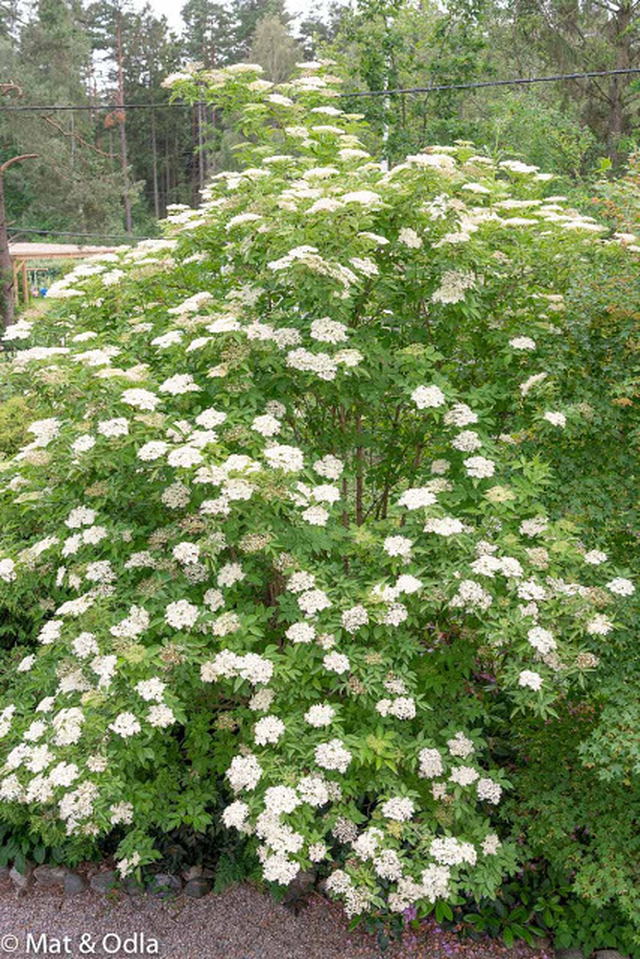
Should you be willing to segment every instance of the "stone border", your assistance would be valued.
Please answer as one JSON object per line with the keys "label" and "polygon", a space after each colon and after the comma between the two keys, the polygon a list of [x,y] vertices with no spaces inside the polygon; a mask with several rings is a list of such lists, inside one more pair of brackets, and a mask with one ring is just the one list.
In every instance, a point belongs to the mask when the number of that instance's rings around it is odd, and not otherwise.
{"label": "stone border", "polygon": [[0,867],[0,880],[9,879],[18,893],[23,893],[31,889],[57,889],[67,896],[79,895],[89,889],[104,895],[119,892],[132,896],[150,895],[162,899],[173,899],[182,894],[190,898],[201,898],[209,894],[214,886],[207,870],[196,867],[189,870],[183,877],[166,873],[155,874],[147,885],[139,883],[132,876],[121,880],[115,870],[99,870],[88,876],[63,866],[43,865],[35,866],[28,862],[23,874],[14,867]]}

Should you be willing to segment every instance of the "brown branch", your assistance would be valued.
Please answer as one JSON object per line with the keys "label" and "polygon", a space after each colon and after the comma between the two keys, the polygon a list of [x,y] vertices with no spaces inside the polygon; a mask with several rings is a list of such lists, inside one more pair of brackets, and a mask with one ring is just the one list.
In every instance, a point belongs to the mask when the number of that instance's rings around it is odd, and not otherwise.
{"label": "brown branch", "polygon": [[20,99],[23,95],[22,88],[18,84],[11,82],[7,82],[3,83],[0,83],[0,95],[7,95],[12,92],[16,90],[16,97]]}
{"label": "brown branch", "polygon": [[0,176],[4,175],[5,172],[15,163],[23,161],[27,159],[37,158],[40,156],[36,154],[24,154],[8,159],[4,164],[0,165]]}
{"label": "brown branch", "polygon": [[77,142],[83,146],[93,151],[99,155],[110,159],[115,158],[117,155],[113,153],[108,153],[101,150],[97,147],[91,144],[78,134],[72,131],[67,131],[63,129],[63,127],[49,116],[41,115],[41,118],[65,137],[74,139]]}

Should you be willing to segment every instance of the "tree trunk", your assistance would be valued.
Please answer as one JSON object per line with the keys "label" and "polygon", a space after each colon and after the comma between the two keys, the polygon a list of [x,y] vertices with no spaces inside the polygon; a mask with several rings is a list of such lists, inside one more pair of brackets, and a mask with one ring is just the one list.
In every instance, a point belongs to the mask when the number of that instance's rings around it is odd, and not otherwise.
{"label": "tree trunk", "polygon": [[160,219],[160,206],[158,182],[158,171],[157,148],[156,136],[155,115],[155,111],[151,110],[151,128],[152,150],[153,180],[154,211],[156,219]]}
{"label": "tree trunk", "polygon": [[[617,165],[620,159],[620,151],[619,147],[621,138],[626,131],[627,119],[625,112],[625,92],[628,85],[628,79],[623,76],[616,76],[611,79],[610,92],[611,107],[607,127],[607,144],[609,156],[613,164]],[[616,51],[615,64],[615,70],[628,69],[632,66],[631,36],[632,14],[631,5],[627,0],[623,0],[611,22],[613,35],[612,40]]]}
{"label": "tree trunk", "polygon": [[126,233],[132,233],[131,199],[129,189],[126,131],[125,124],[124,96],[123,63],[121,29],[121,19],[118,15],[117,28],[118,87],[118,105],[120,109],[119,123],[121,164],[123,179],[123,195],[125,215],[125,227]]}
{"label": "tree trunk", "polygon": [[4,198],[4,186],[3,177],[0,173],[0,309],[2,313],[2,326],[4,330],[13,323],[15,307],[14,303],[13,276],[13,265],[10,257]]}
{"label": "tree trunk", "polygon": [[7,222],[4,195],[4,175],[11,165],[26,159],[37,158],[36,154],[24,154],[10,159],[0,166],[0,307],[2,323],[2,328],[6,330],[14,321],[15,311],[13,266],[10,254]]}

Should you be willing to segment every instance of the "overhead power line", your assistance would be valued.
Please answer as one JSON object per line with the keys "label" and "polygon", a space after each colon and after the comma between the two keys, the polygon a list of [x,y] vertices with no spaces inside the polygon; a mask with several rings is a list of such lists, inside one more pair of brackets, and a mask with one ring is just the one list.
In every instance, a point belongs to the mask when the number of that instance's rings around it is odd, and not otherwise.
{"label": "overhead power line", "polygon": [[[530,77],[524,77],[496,80],[473,81],[457,83],[432,84],[428,86],[419,86],[368,91],[344,91],[337,94],[342,98],[388,97],[394,95],[413,94],[417,93],[424,94],[454,90],[468,90],[507,86],[529,85],[567,80],[592,79],[640,74],[640,67],[597,71],[588,71]],[[189,109],[199,104],[187,104],[178,101],[158,103],[92,104],[64,104],[0,106],[0,112],[82,111],[100,111],[155,110],[172,108]]]}

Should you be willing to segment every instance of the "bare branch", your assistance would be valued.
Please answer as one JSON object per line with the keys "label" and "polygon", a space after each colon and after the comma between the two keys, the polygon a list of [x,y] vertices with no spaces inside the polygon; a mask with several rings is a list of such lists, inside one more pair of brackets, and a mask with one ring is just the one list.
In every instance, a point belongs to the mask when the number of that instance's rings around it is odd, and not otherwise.
{"label": "bare branch", "polygon": [[21,162],[25,160],[40,157],[36,154],[24,154],[8,159],[4,164],[0,165],[0,176],[4,175],[4,174],[9,167],[18,162]]}
{"label": "bare branch", "polygon": [[17,98],[21,98],[23,94],[22,88],[18,84],[11,82],[0,83],[0,95],[8,95],[14,91]]}
{"label": "bare branch", "polygon": [[58,123],[49,116],[41,115],[41,118],[65,137],[73,139],[81,145],[103,157],[111,159],[117,156],[113,153],[104,152],[94,145],[90,143],[78,134],[73,131],[67,131]]}

